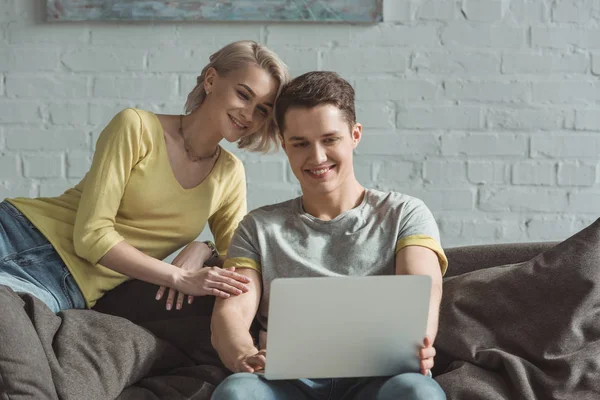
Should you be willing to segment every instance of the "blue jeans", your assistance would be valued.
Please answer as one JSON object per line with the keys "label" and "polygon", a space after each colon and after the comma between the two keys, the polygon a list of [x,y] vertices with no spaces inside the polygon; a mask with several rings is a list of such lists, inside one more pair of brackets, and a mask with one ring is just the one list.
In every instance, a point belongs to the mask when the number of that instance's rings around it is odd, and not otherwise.
{"label": "blue jeans", "polygon": [[212,396],[212,400],[274,400],[278,399],[353,400],[446,400],[445,394],[439,385],[432,378],[416,373],[406,373],[391,377],[373,378],[359,378],[278,380],[270,381],[259,375],[248,373],[236,373],[225,379],[217,388]]}
{"label": "blue jeans", "polygon": [[0,205],[0,285],[6,285],[16,292],[23,292],[31,294],[42,301],[55,312],[68,309],[86,307],[85,300],[79,288],[67,267],[52,245],[48,241],[21,212],[5,200]]}

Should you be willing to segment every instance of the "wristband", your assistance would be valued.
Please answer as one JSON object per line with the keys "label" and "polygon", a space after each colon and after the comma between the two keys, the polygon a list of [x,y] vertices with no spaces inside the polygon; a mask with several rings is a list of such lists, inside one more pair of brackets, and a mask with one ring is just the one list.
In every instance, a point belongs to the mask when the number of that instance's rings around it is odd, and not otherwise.
{"label": "wristband", "polygon": [[202,243],[205,243],[209,248],[210,249],[212,254],[211,259],[214,258],[219,258],[219,253],[215,245],[212,241],[205,241]]}

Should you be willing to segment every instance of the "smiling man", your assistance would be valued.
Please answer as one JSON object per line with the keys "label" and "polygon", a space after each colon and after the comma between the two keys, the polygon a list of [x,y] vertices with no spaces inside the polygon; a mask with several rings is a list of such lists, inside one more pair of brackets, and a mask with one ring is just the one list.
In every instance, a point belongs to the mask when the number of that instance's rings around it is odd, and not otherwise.
{"label": "smiling man", "polygon": [[[430,373],[435,355],[433,344],[437,331],[439,308],[442,292],[442,276],[448,264],[440,244],[438,228],[431,213],[422,201],[404,194],[366,189],[356,180],[353,163],[353,152],[361,140],[362,126],[356,122],[353,87],[333,72],[311,72],[298,77],[285,86],[275,106],[281,141],[293,172],[302,187],[302,196],[289,201],[260,208],[249,213],[239,225],[232,240],[225,265],[250,278],[249,292],[234,298],[216,300],[212,321],[212,342],[225,366],[234,372],[215,391],[212,399],[399,399],[445,399],[445,395]],[[426,336],[420,353],[421,373],[407,373],[392,377],[270,381],[254,373],[265,367],[267,321],[271,282],[276,278],[293,277],[390,275],[395,274],[427,275],[433,278]],[[262,327],[258,347],[254,342],[249,331],[255,315]]]}

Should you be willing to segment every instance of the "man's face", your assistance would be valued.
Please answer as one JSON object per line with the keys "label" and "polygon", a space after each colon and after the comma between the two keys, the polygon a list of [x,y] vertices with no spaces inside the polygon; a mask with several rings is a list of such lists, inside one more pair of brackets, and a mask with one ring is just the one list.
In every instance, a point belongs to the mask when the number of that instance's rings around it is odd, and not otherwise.
{"label": "man's face", "polygon": [[355,182],[353,167],[353,151],[359,143],[362,131],[362,126],[356,123],[351,130],[341,111],[333,105],[322,105],[312,108],[292,108],[287,111],[284,118],[284,128],[282,145],[288,157],[290,165],[294,174],[300,183],[304,195],[323,195],[331,193],[346,184],[351,184]]}

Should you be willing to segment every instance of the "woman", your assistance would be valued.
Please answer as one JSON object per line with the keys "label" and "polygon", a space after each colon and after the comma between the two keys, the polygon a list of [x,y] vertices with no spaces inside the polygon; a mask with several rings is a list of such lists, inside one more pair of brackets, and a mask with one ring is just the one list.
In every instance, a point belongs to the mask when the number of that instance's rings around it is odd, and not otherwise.
{"label": "woman", "polygon": [[[286,67],[273,52],[253,41],[241,41],[229,44],[211,56],[209,64],[204,68],[186,102],[186,115],[157,115],[147,111],[127,109],[117,114],[100,134],[90,171],[78,185],[56,198],[12,198],[0,203],[0,283],[17,291],[28,292],[42,300],[55,312],[65,309],[91,307],[107,291],[132,278],[159,285],[158,300],[168,286],[167,309],[171,309],[177,292],[177,309],[182,307],[184,296],[212,295],[226,298],[246,291],[247,278],[230,270],[203,267],[206,261],[226,252],[235,228],[246,212],[245,170],[239,159],[218,145],[223,138],[249,150],[267,150],[276,139],[276,128],[272,117],[274,104],[281,86],[289,79]],[[217,244],[195,242],[207,221]],[[171,265],[160,260],[186,244]]]}

